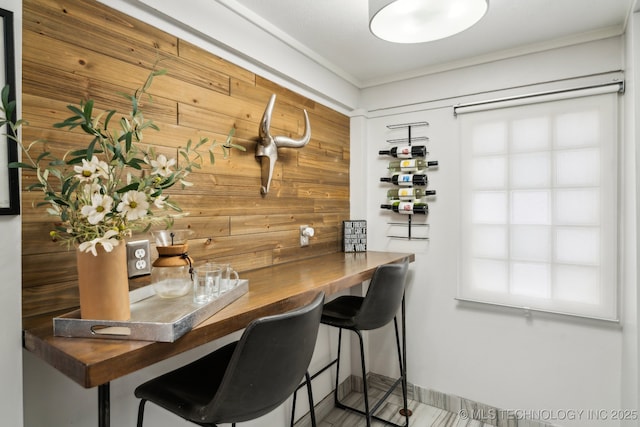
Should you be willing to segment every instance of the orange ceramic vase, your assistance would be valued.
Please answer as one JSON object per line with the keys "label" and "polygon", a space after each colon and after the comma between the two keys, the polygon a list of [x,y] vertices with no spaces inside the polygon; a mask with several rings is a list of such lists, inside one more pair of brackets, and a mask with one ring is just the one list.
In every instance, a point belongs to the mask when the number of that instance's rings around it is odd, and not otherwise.
{"label": "orange ceramic vase", "polygon": [[126,261],[126,246],[123,241],[110,252],[106,252],[101,245],[97,246],[97,257],[91,253],[77,251],[77,266],[80,302],[81,318],[87,319],[125,321],[130,319],[130,309],[128,275]]}

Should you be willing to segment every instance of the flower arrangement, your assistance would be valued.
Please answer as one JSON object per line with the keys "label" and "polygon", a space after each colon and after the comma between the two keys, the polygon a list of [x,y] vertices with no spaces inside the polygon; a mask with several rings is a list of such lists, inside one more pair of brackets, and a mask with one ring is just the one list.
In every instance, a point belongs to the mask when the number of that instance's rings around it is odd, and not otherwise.
{"label": "flower arrangement", "polygon": [[[60,218],[50,236],[70,246],[77,245],[79,250],[97,255],[98,244],[108,252],[133,233],[148,230],[152,225],[163,223],[170,228],[174,219],[184,214],[178,204],[172,201],[165,191],[178,183],[184,187],[192,185],[186,178],[195,169],[200,168],[205,159],[200,151],[207,150],[210,163],[215,163],[214,147],[219,144],[204,137],[197,144],[189,140],[185,147],[177,149],[179,161],[156,152],[154,147],[142,145],[144,129],[159,130],[155,123],[144,118],[140,105],[143,97],[151,98],[148,90],[154,78],[167,72],[154,68],[142,86],[132,95],[123,95],[131,101],[132,108],[128,116],[122,116],[118,121],[114,120],[116,110],[109,110],[94,116],[94,100],[82,101],[79,106],[67,106],[73,115],[60,123],[54,124],[55,128],[80,129],[90,136],[91,140],[86,148],[67,152],[61,159],[46,150],[35,156],[33,152],[39,140],[25,146],[18,136],[19,128],[27,123],[21,120],[9,121],[15,109],[15,101],[9,101],[9,86],[5,87],[1,93],[4,118],[0,119],[0,126],[8,125],[7,136],[19,145],[23,154],[21,162],[12,163],[9,167],[17,167],[34,172],[38,181],[29,186],[28,190],[42,190],[45,200],[37,205],[45,205],[49,214]],[[234,127],[221,147],[226,158],[231,147],[245,151],[243,146],[232,143]]]}

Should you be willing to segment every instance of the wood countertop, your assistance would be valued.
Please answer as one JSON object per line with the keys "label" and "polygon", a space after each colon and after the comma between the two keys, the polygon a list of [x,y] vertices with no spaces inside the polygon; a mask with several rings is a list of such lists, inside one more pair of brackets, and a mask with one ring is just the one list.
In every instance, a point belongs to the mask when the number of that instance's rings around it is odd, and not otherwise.
{"label": "wood countertop", "polygon": [[264,316],[284,312],[307,303],[320,291],[324,291],[327,296],[359,284],[371,278],[374,270],[380,265],[415,260],[415,254],[368,251],[356,253],[334,253],[245,272],[240,277],[249,281],[249,291],[237,300],[197,326],[174,343],[102,339],[69,338],[53,336],[53,325],[24,330],[24,347],[54,367],[85,388],[89,388],[101,385],[123,376],[242,329],[255,319]]}

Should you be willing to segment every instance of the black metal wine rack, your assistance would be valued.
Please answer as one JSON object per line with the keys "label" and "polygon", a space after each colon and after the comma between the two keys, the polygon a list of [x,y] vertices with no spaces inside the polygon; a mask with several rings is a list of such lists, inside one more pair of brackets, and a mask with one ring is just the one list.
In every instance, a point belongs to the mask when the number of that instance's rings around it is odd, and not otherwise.
{"label": "black metal wine rack", "polygon": [[[430,139],[426,136],[413,136],[413,128],[420,127],[424,127],[430,124],[426,122],[417,122],[397,124],[387,125],[387,128],[392,130],[397,129],[407,129],[407,137],[403,138],[387,139],[387,143],[392,144],[403,144],[409,146],[418,142],[425,142]],[[406,227],[407,231],[407,236],[389,235],[386,237],[412,240],[428,240],[428,237],[418,237],[412,235],[412,227],[428,227],[428,224],[416,223],[413,221],[412,214],[407,215],[402,213],[402,216],[407,216],[407,222],[390,222],[389,225],[396,225]]]}

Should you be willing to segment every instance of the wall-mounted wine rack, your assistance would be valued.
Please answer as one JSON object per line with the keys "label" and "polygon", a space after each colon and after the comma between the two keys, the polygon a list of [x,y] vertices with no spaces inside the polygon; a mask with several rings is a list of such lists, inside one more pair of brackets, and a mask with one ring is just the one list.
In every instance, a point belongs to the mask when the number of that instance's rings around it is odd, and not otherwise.
{"label": "wall-mounted wine rack", "polygon": [[428,240],[428,237],[414,236],[412,232],[412,227],[428,227],[428,224],[413,222],[413,214],[428,214],[428,206],[424,198],[435,195],[435,191],[426,189],[428,182],[425,169],[438,166],[438,161],[426,161],[427,153],[425,145],[413,145],[420,142],[425,142],[430,139],[426,136],[413,136],[413,128],[429,126],[429,122],[400,123],[386,126],[389,130],[402,129],[407,129],[407,138],[387,139],[387,143],[395,145],[387,150],[380,150],[378,154],[391,156],[396,159],[389,162],[390,176],[381,178],[381,182],[391,182],[395,188],[387,192],[387,204],[381,204],[381,208],[391,210],[399,215],[406,216],[408,222],[389,222],[390,225],[406,227],[407,232],[406,236],[389,235],[386,237],[412,240]]}

